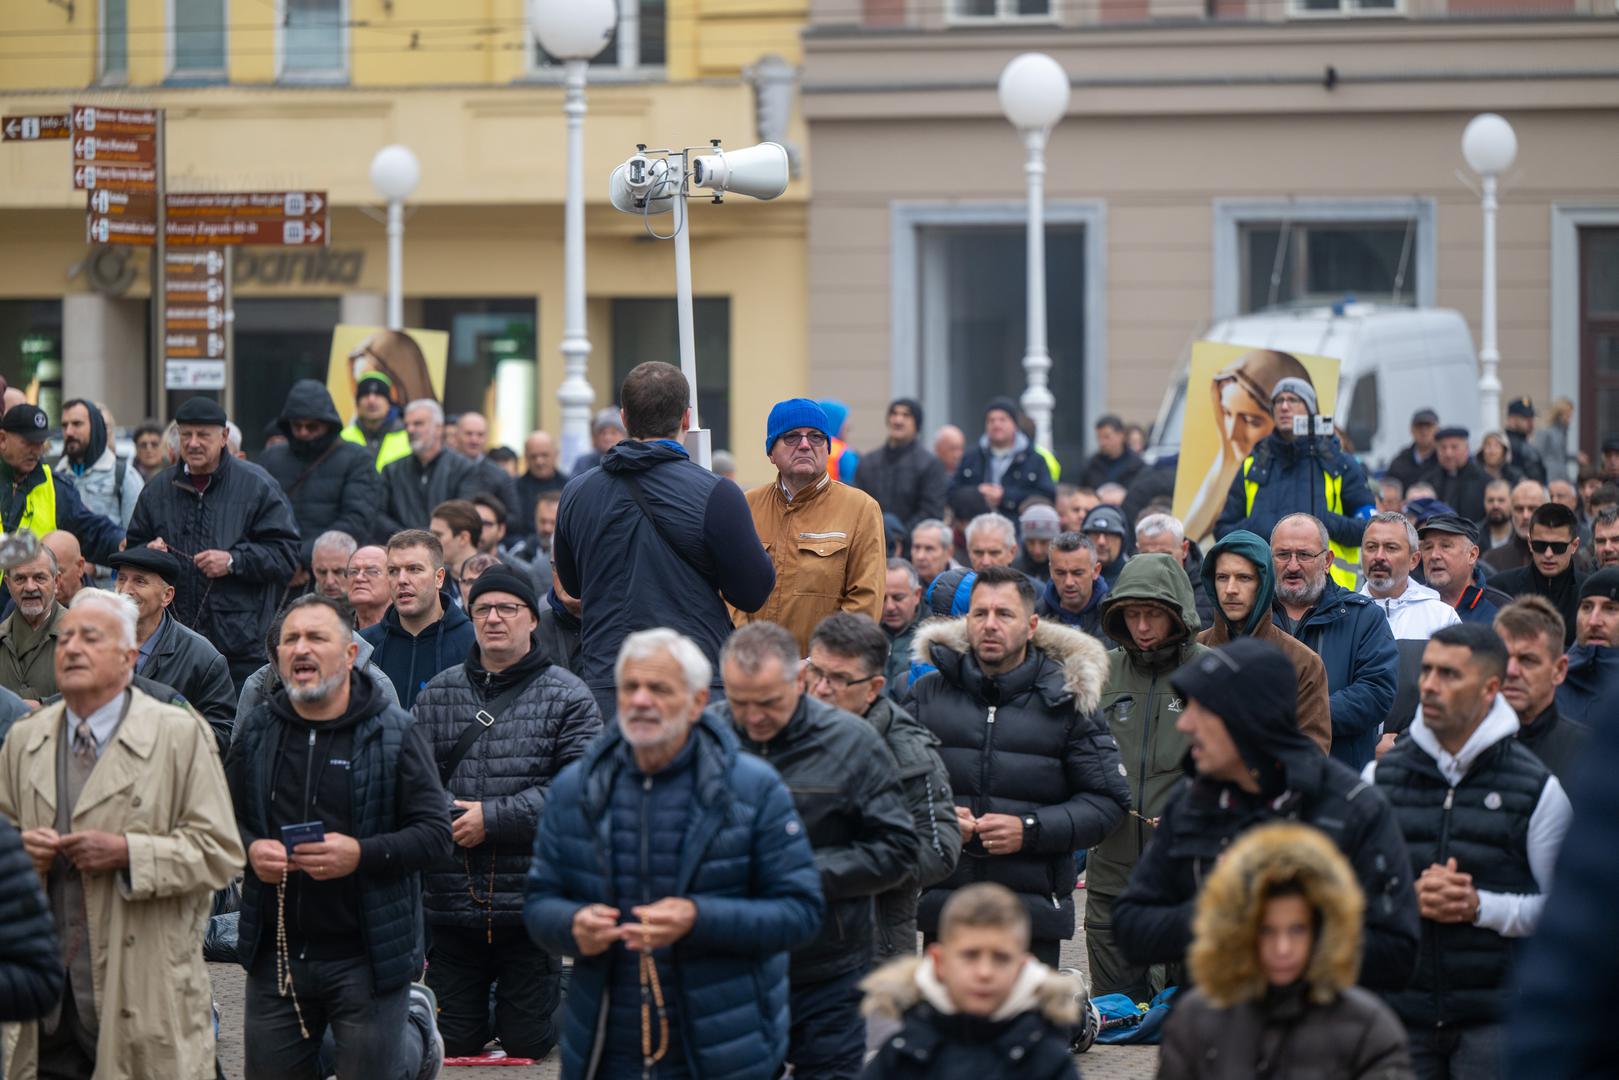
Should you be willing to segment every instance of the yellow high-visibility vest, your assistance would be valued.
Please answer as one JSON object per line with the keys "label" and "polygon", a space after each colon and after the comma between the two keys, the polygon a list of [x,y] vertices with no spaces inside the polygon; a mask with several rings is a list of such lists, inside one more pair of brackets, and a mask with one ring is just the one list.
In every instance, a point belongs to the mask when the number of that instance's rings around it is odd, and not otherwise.
{"label": "yellow high-visibility vest", "polygon": [[[50,466],[41,464],[45,479],[28,493],[22,515],[17,526],[17,530],[26,529],[37,538],[42,538],[56,529],[56,498],[53,478]],[[4,576],[4,572],[0,570],[0,581]]]}
{"label": "yellow high-visibility vest", "polygon": [[[1359,559],[1359,546],[1347,546],[1332,542],[1329,537],[1329,547],[1335,557],[1330,572],[1333,580],[1346,589],[1354,590],[1358,587]],[[1342,477],[1324,471],[1326,510],[1340,515],[1344,513],[1342,499]],[[1243,470],[1245,497],[1245,513],[1251,515],[1259,486],[1257,482],[1250,479],[1249,474],[1255,458],[1250,454],[1244,461]]]}
{"label": "yellow high-visibility vest", "polygon": [[[381,440],[376,456],[376,468],[379,474],[386,465],[407,456],[411,453],[408,434],[403,430],[385,433]],[[369,449],[365,434],[357,424],[351,424],[341,430],[340,436],[345,440]]]}

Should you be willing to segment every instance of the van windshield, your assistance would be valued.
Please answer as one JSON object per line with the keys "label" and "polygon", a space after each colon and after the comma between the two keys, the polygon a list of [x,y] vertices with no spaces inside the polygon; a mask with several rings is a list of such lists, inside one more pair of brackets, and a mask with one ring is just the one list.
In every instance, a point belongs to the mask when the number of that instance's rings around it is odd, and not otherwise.
{"label": "van windshield", "polygon": [[1169,406],[1167,410],[1160,409],[1164,419],[1154,433],[1150,444],[1155,447],[1178,447],[1182,438],[1187,382],[1184,372],[1169,391]]}

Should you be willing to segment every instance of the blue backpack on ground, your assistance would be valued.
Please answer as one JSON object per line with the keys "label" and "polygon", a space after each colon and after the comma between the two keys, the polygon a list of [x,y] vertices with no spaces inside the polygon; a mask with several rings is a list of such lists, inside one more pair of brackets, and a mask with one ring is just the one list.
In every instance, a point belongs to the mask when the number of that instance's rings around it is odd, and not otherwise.
{"label": "blue backpack on ground", "polygon": [[1143,1005],[1132,1001],[1128,995],[1112,994],[1097,996],[1091,999],[1101,1016],[1101,1029],[1096,1039],[1098,1043],[1118,1045],[1157,1045],[1160,1040],[1162,1026],[1170,1011],[1172,998],[1178,988],[1169,987],[1154,997],[1150,1003]]}

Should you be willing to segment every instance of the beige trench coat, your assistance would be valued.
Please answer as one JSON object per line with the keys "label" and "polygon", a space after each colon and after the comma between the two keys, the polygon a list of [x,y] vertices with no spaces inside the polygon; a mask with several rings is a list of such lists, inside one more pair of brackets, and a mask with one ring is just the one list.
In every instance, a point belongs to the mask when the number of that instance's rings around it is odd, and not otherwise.
{"label": "beige trench coat", "polygon": [[[73,831],[96,830],[124,835],[130,853],[128,870],[85,875],[95,1000],[100,1021],[95,1080],[212,1080],[216,1044],[212,1029],[210,980],[201,952],[213,891],[227,884],[245,861],[215,737],[200,717],[134,691],[129,711],[98,762],[76,806],[72,820]],[[0,749],[0,811],[23,829],[55,827],[56,756],[65,707],[60,701],[16,722]],[[34,1080],[37,1070],[37,1024],[23,1024],[15,1053],[6,1063],[10,1080]]]}

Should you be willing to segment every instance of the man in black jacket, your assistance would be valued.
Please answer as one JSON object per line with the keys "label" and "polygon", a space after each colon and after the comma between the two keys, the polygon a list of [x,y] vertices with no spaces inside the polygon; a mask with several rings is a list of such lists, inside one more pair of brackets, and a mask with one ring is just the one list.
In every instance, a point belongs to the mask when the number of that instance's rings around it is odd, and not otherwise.
{"label": "man in black jacket", "polygon": [[949,478],[939,460],[921,445],[919,436],[923,410],[915,399],[899,398],[891,403],[886,416],[887,438],[885,445],[861,456],[853,482],[876,500],[884,513],[895,515],[909,531],[923,520],[943,517]]}
{"label": "man in black jacket", "polygon": [[1094,428],[1097,450],[1088,460],[1081,472],[1078,485],[1094,490],[1106,483],[1116,483],[1127,487],[1145,465],[1140,455],[1129,449],[1125,425],[1117,415],[1107,414],[1097,420]]}
{"label": "man in black jacket", "polygon": [[370,677],[353,669],[356,651],[345,613],[331,600],[310,594],[293,601],[283,618],[276,657],[283,687],[246,719],[232,743],[225,768],[250,871],[244,883],[239,929],[239,958],[247,973],[243,1028],[246,1078],[257,1080],[314,1075],[322,1037],[329,1026],[336,1041],[336,1072],[343,1076],[414,1076],[423,1053],[409,1021],[411,983],[423,970],[420,873],[449,863],[454,849],[445,793],[424,734],[408,713],[383,701]]}
{"label": "man in black jacket", "polygon": [[175,413],[182,461],[160,472],[143,490],[128,529],[128,545],[146,545],[175,554],[182,566],[173,604],[173,617],[205,637],[225,658],[237,688],[264,662],[264,644],[270,623],[298,565],[300,538],[292,510],[279,485],[262,468],[231,456],[226,445],[226,415],[214,399],[198,395],[185,401]]}
{"label": "man in black jacket", "polygon": [[27,855],[18,830],[8,821],[0,819],[0,1022],[11,1023],[35,1020],[47,1015],[59,1000],[65,976],[52,916],[42,889],[41,877]]}
{"label": "man in black jacket", "polygon": [[789,788],[815,856],[827,909],[816,939],[792,952],[789,964],[791,1026],[787,1058],[797,1075],[834,1080],[858,1076],[865,1048],[864,1025],[859,1014],[860,982],[870,965],[878,941],[873,899],[916,875],[920,843],[904,798],[894,757],[869,722],[803,693],[797,639],[775,623],[755,622],[741,628],[727,641],[721,656],[727,700],[711,707],[720,721],[736,729],[742,748],[772,764]]}
{"label": "man in black jacket", "polygon": [[1000,397],[991,400],[986,407],[983,436],[963,454],[948,488],[947,497],[958,521],[968,521],[984,513],[996,512],[1016,521],[1025,499],[1036,494],[1055,502],[1055,485],[1048,465],[1027,436],[1019,430],[1020,409],[1010,398]]}
{"label": "man in black jacket", "polygon": [[1562,618],[1545,598],[1530,596],[1511,602],[1498,612],[1492,626],[1505,645],[1508,659],[1500,693],[1520,719],[1521,728],[1516,736],[1558,777],[1566,790],[1572,790],[1571,779],[1578,770],[1592,731],[1587,725],[1561,715],[1556,702],[1557,689],[1567,677],[1568,659],[1562,648],[1564,629]]}
{"label": "man in black jacket", "polygon": [[727,603],[744,612],[758,611],[775,587],[775,568],[761,544],[742,490],[691,461],[681,442],[689,422],[689,390],[678,367],[651,361],[633,369],[621,385],[619,398],[630,437],[607,451],[600,467],[570,480],[562,496],[552,554],[558,577],[567,593],[580,599],[591,616],[584,624],[579,670],[606,717],[617,706],[613,670],[619,648],[630,633],[663,625],[693,640],[719,671],[719,652],[733,625]]}
{"label": "man in black jacket", "polygon": [[299,568],[291,583],[297,587],[308,581],[316,538],[328,530],[338,530],[362,542],[375,536],[376,515],[381,507],[382,485],[367,448],[338,437],[343,424],[325,384],[312,379],[297,380],[289,391],[276,425],[288,442],[264,449],[258,464],[277,481],[289,501],[301,536]]}
{"label": "man in black jacket", "polygon": [[441,405],[431,398],[409,402],[404,411],[405,428],[410,440],[411,454],[384,467],[381,475],[383,498],[380,519],[381,532],[386,536],[407,529],[427,529],[433,507],[453,499],[468,499],[479,490],[475,468],[469,459],[447,448],[444,443],[444,415]]}
{"label": "man in black jacket", "polygon": [[930,939],[937,935],[940,909],[955,888],[990,880],[1016,891],[1031,916],[1031,951],[1043,962],[1055,967],[1062,942],[1074,934],[1075,851],[1096,845],[1121,822],[1130,800],[1116,744],[1097,708],[1107,680],[1108,662],[1102,645],[1084,632],[1038,620],[1032,583],[1018,571],[1001,566],[980,571],[972,587],[966,618],[928,623],[918,634],[916,649],[937,667],[913,684],[917,718],[940,739],[964,844],[962,857],[950,878],[922,893],[919,926]]}
{"label": "man in black jacket", "polygon": [[1181,962],[1192,940],[1192,919],[1199,886],[1232,839],[1252,826],[1278,819],[1302,821],[1325,831],[1349,860],[1365,895],[1365,929],[1361,984],[1373,990],[1403,989],[1416,961],[1418,941],[1416,898],[1403,840],[1390,805],[1344,763],[1326,756],[1296,725],[1296,674],[1288,657],[1272,643],[1244,636],[1193,661],[1170,678],[1185,704],[1176,725],[1192,743],[1185,766],[1188,777],[1155,824],[1155,834],[1114,907],[1115,931],[1127,954],[1140,964]]}
{"label": "man in black jacket", "polygon": [[1438,499],[1469,520],[1478,521],[1485,519],[1484,490],[1492,477],[1469,454],[1470,433],[1465,427],[1454,426],[1440,429],[1436,434],[1435,464],[1422,478],[1433,485]]}
{"label": "man in black jacket", "polygon": [[[412,711],[433,752],[451,801],[452,835],[460,857],[426,874],[424,903],[432,942],[427,982],[438,998],[440,1026],[448,1056],[478,1056],[493,1034],[510,1057],[542,1058],[557,1042],[552,1015],[559,1000],[560,963],[530,940],[523,926],[523,893],[538,824],[553,779],[601,730],[600,712],[584,684],[541,652],[535,632],[538,613],[534,591],[526,577],[499,566],[480,575],[469,589],[467,603],[478,642],[465,662],[438,674],[416,698]],[[490,1023],[491,986],[495,995],[493,1029]]]}
{"label": "man in black jacket", "polygon": [[1438,414],[1432,408],[1420,408],[1413,414],[1410,426],[1412,442],[1400,451],[1390,462],[1387,470],[1389,475],[1400,481],[1403,489],[1407,489],[1420,480],[1424,479],[1435,467],[1435,436],[1439,420]]}
{"label": "man in black jacket", "polygon": [[1563,618],[1565,626],[1564,648],[1574,644],[1579,598],[1585,575],[1575,571],[1575,560],[1579,547],[1578,523],[1574,511],[1559,503],[1547,502],[1537,507],[1531,516],[1528,537],[1531,554],[1531,563],[1518,569],[1495,574],[1488,580],[1491,586],[1515,598],[1538,594],[1549,600]]}
{"label": "man in black jacket", "polygon": [[229,746],[237,707],[237,696],[226,660],[205,638],[176,621],[168,613],[181,572],[180,561],[168,552],[139,545],[111,556],[108,563],[116,572],[115,591],[133,600],[138,612],[136,631],[138,654],[134,673],[175,690],[209,723],[219,743],[222,755]]}

